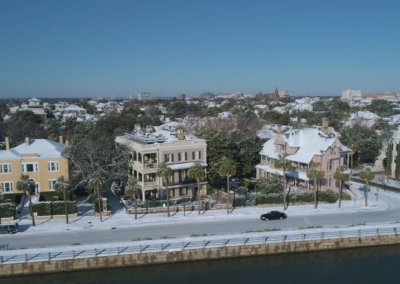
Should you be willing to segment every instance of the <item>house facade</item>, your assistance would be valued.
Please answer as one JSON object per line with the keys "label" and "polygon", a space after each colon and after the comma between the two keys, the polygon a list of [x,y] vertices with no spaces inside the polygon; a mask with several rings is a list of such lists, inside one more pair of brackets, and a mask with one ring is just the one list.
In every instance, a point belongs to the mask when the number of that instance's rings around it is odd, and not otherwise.
{"label": "house facade", "polygon": [[26,142],[16,147],[10,149],[8,136],[6,138],[6,150],[0,152],[0,176],[1,192],[5,194],[15,193],[19,193],[16,188],[17,182],[20,181],[21,174],[29,175],[30,179],[35,182],[36,186],[35,194],[42,192],[54,191],[54,186],[58,177],[63,176],[67,180],[69,179],[68,164],[68,160],[62,157],[62,153],[66,147],[61,136],[60,143],[45,139],[32,139],[26,138]]}
{"label": "house facade", "polygon": [[256,175],[257,179],[267,177],[272,174],[284,175],[282,169],[275,168],[274,164],[280,154],[288,153],[287,159],[292,161],[292,168],[286,171],[286,177],[290,185],[299,188],[310,189],[310,184],[313,185],[313,181],[307,177],[307,171],[311,166],[313,162],[320,163],[319,170],[325,171],[325,177],[321,179],[319,185],[321,190],[333,189],[337,191],[340,185],[333,178],[335,172],[338,167],[345,164],[349,164],[349,159],[351,150],[340,143],[338,136],[328,125],[328,121],[324,118],[322,127],[313,127],[301,129],[291,129],[284,132],[278,133],[277,137],[271,139],[264,144],[260,153],[261,157],[261,161],[256,167]]}
{"label": "house facade", "polygon": [[165,187],[164,182],[156,176],[159,164],[163,162],[174,171],[168,186],[169,190],[170,198],[187,197],[196,197],[199,189],[202,196],[206,193],[206,179],[200,183],[200,189],[197,188],[197,182],[193,179],[189,178],[188,174],[190,167],[199,162],[203,167],[207,167],[206,158],[207,154],[206,149],[207,144],[205,140],[196,138],[195,136],[185,134],[182,129],[168,128],[163,126],[157,127],[147,126],[145,129],[136,124],[135,130],[122,136],[116,137],[116,143],[127,145],[131,150],[131,154],[130,175],[136,178],[142,190],[142,200],[154,198],[165,199],[164,191]]}
{"label": "house facade", "polygon": [[391,173],[389,174],[393,177],[396,177],[396,167],[397,157],[399,154],[400,135],[400,124],[398,127],[393,133],[390,145],[392,148],[393,146],[392,151],[391,164],[390,169],[391,167]]}

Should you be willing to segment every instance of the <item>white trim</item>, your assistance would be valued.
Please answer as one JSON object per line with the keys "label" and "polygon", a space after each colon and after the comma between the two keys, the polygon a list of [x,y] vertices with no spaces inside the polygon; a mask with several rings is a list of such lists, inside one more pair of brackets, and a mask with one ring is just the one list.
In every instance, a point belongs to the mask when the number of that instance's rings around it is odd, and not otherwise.
{"label": "white trim", "polygon": [[39,172],[38,162],[28,162],[26,163],[21,163],[21,167],[22,165],[21,169],[23,173],[29,173],[26,169],[26,165],[31,164],[35,165],[34,166],[34,171],[31,172]]}
{"label": "white trim", "polygon": [[[51,172],[59,172],[59,162],[57,161],[49,161],[48,164],[48,171]],[[56,170],[51,170],[52,164],[56,164],[55,165]]]}
{"label": "white trim", "polygon": [[[2,192],[5,193],[13,193],[13,182],[11,181],[3,181],[2,183],[1,181],[2,188]],[[11,191],[5,191],[5,188],[4,184],[7,183],[11,185]]]}
{"label": "white trim", "polygon": [[[1,174],[10,174],[12,173],[11,164],[12,163],[2,163],[1,165],[0,163],[0,168]],[[8,172],[4,172],[3,166],[8,166]]]}
{"label": "white trim", "polygon": [[[49,191],[53,191],[55,190],[54,186],[57,182],[57,179],[51,179],[47,180],[49,181]],[[54,183],[54,184],[52,183],[53,181]]]}

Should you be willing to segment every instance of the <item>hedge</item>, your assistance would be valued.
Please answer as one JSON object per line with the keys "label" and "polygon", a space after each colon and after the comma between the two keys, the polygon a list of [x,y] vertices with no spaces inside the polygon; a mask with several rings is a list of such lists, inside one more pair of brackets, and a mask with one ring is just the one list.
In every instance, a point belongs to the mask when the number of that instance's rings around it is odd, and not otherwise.
{"label": "hedge", "polygon": [[10,202],[8,203],[1,203],[0,206],[0,214],[1,218],[8,218],[13,217],[15,216],[16,206],[17,206],[14,202]]}
{"label": "hedge", "polygon": [[235,197],[233,204],[234,207],[241,207],[245,206],[245,198],[243,197]]}
{"label": "hedge", "polygon": [[[314,203],[314,193],[310,192],[306,193],[292,193],[288,195],[287,201],[290,203]],[[257,204],[283,204],[283,193],[274,194],[262,195],[255,198]],[[338,199],[338,194],[331,190],[326,191],[318,192],[318,202],[335,203]],[[342,200],[349,200],[352,198],[346,194],[342,194]]]}
{"label": "hedge", "polygon": [[[398,192],[400,192],[400,188],[389,186],[387,185],[385,186],[382,184],[377,183],[373,182],[369,182],[369,186],[373,186],[378,187],[382,189],[386,189]],[[364,184],[366,184],[366,181],[364,180],[359,179],[352,177],[352,181]]]}
{"label": "hedge", "polygon": [[[60,193],[52,191],[50,192],[41,192],[40,195],[39,201],[53,201],[53,197],[56,196],[58,197],[58,200],[64,200],[64,198],[63,193]],[[68,192],[66,195],[67,200],[71,200],[70,195]]]}
{"label": "hedge", "polygon": [[[62,215],[66,214],[65,213],[65,208],[64,201],[53,201],[51,202],[44,202],[34,203],[33,208],[34,212],[37,212],[37,215],[40,216]],[[72,201],[67,201],[68,213],[69,214],[73,214],[77,213],[77,206],[76,202]]]}
{"label": "hedge", "polygon": [[19,205],[21,201],[22,197],[25,194],[21,193],[9,193],[4,195],[7,197],[5,198],[11,200],[11,202],[12,202]]}

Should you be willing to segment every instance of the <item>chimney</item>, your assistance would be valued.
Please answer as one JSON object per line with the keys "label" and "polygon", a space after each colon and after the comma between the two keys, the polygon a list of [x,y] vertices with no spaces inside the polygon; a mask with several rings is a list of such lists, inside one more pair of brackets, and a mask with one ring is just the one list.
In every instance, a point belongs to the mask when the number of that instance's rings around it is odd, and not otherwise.
{"label": "chimney", "polygon": [[178,129],[177,132],[177,138],[180,140],[184,140],[184,131],[182,129]]}
{"label": "chimney", "polygon": [[277,132],[279,135],[282,131],[282,126],[283,125],[279,124],[277,126]]}
{"label": "chimney", "polygon": [[59,143],[63,144],[65,142],[63,140],[63,136],[59,136]]}
{"label": "chimney", "polygon": [[310,98],[311,97],[307,96],[306,95],[304,103],[306,104],[310,104]]}
{"label": "chimney", "polygon": [[9,138],[10,137],[5,137],[6,150],[9,150],[10,149]]}
{"label": "chimney", "polygon": [[69,146],[69,140],[67,138],[65,142],[66,148],[70,147]]}
{"label": "chimney", "polygon": [[26,141],[26,145],[29,146],[30,144],[30,138],[28,137],[24,140]]}
{"label": "chimney", "polygon": [[146,128],[146,132],[149,133],[153,132],[153,126],[151,125],[147,125]]}
{"label": "chimney", "polygon": [[328,118],[322,118],[322,130],[324,133],[325,134],[329,134],[329,122]]}

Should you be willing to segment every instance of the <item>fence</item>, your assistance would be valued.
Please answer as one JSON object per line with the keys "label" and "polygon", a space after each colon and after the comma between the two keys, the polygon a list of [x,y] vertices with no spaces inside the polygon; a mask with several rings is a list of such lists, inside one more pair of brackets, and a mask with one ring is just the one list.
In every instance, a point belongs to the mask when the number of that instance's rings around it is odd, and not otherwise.
{"label": "fence", "polygon": [[182,242],[160,243],[145,245],[96,249],[88,249],[68,251],[24,254],[0,256],[0,264],[20,263],[69,259],[80,258],[87,258],[91,257],[142,253],[168,251],[179,251],[189,249],[209,248],[218,247],[272,243],[292,242],[301,241],[327,239],[336,239],[354,237],[370,236],[389,235],[397,235],[398,231],[398,227],[384,228],[358,230],[332,231],[326,232],[319,232],[303,233],[288,235],[277,235],[254,237],[245,238],[217,239]]}

